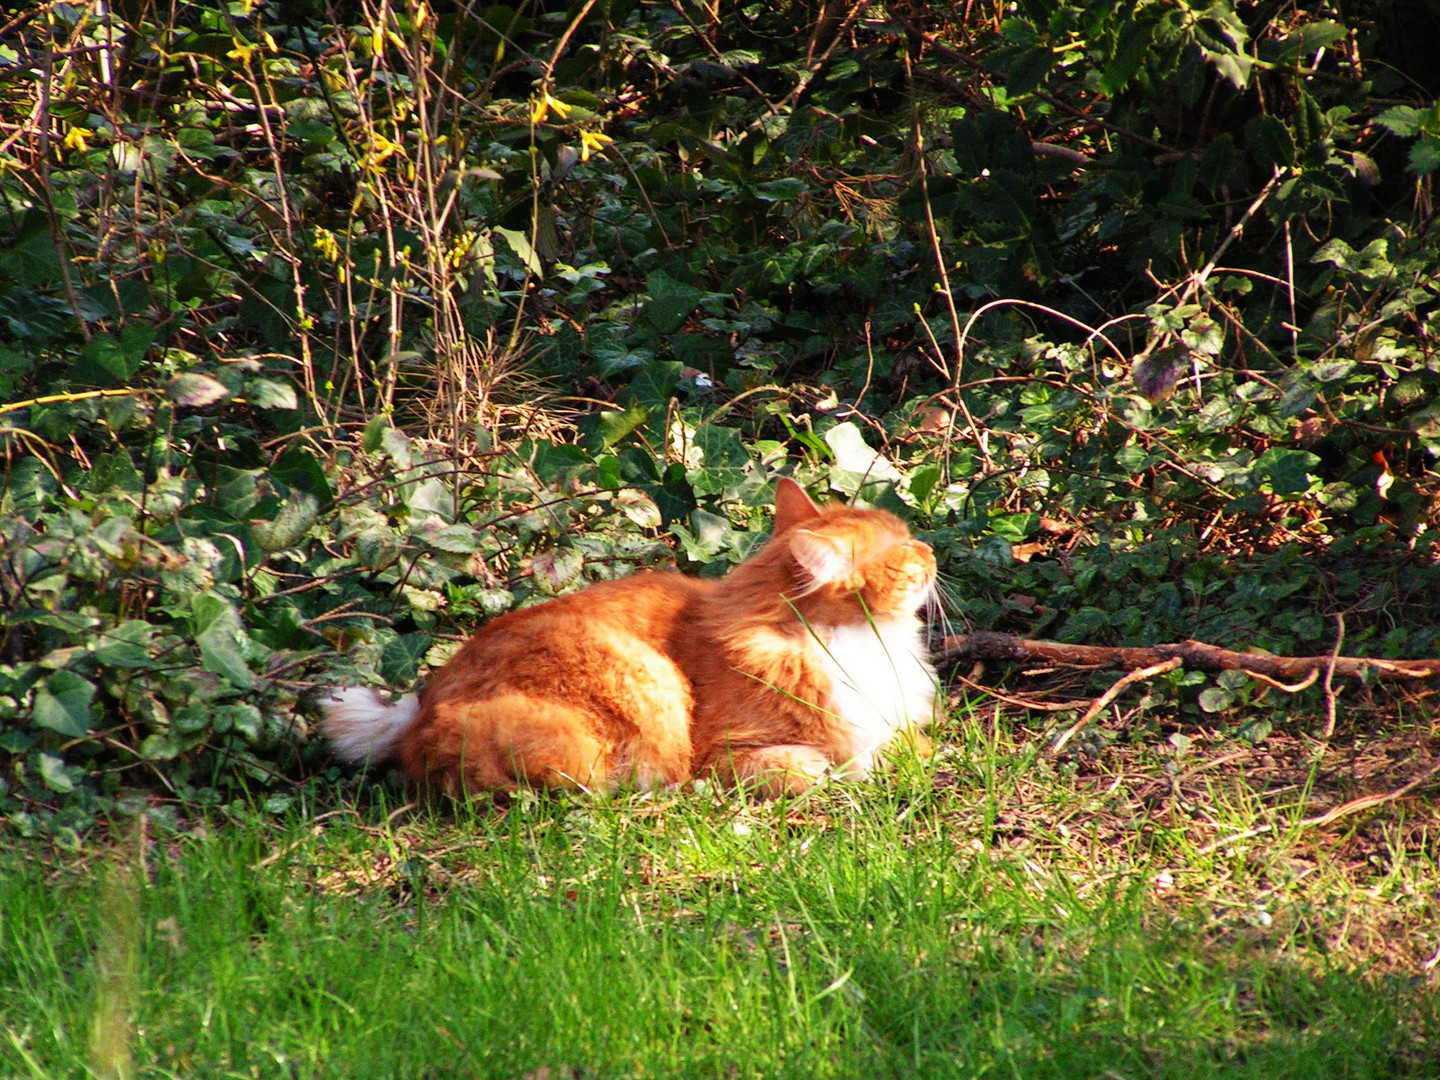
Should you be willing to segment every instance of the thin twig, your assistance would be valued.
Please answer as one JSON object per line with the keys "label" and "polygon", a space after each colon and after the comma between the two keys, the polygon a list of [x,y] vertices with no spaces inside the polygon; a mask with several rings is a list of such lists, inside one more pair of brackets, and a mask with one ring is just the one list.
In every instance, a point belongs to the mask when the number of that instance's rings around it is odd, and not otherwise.
{"label": "thin twig", "polygon": [[[1303,819],[1297,824],[1301,827],[1309,828],[1329,825],[1340,819],[1370,808],[1394,802],[1421,787],[1440,772],[1440,757],[1425,771],[1402,786],[1387,793],[1366,795],[1348,801],[1322,814]],[[1197,850],[1196,855],[1203,855],[1240,841],[1273,832],[1277,827],[1273,824],[1266,824],[1215,840]]]}
{"label": "thin twig", "polygon": [[[671,0],[671,4],[676,13],[686,22],[695,36],[711,53],[720,65],[730,67],[719,49],[703,32],[686,11],[680,0]],[[770,101],[764,91],[742,72],[736,72],[741,81],[759,97],[768,113],[773,116],[780,115],[780,107]]]}
{"label": "thin twig", "polygon": [[1267,824],[1218,839],[1207,844],[1196,851],[1196,856],[1205,855],[1225,846],[1268,833],[1274,830],[1274,825]]}
{"label": "thin twig", "polygon": [[[831,54],[869,4],[869,0],[856,0],[837,29],[829,44],[818,58],[807,63],[796,84],[781,102],[779,107],[782,111],[793,106],[815,76],[827,63]],[[817,21],[816,32],[820,25]]]}
{"label": "thin twig", "polygon": [[1297,694],[1315,683],[1319,676],[1319,668],[1312,668],[1304,679],[1299,682],[1288,684],[1256,671],[1246,670],[1249,677],[1289,694]]}
{"label": "thin twig", "polygon": [[1245,227],[1268,199],[1275,188],[1287,176],[1287,171],[1276,167],[1275,172],[1240,218],[1231,229],[1202,269],[1191,276],[1180,298],[1180,305],[1187,303],[1206,282],[1227,250],[1243,233]]}
{"label": "thin twig", "polygon": [[1050,703],[1008,695],[994,688],[976,682],[957,672],[953,677],[970,688],[985,694],[1002,703],[1038,712],[1074,712],[1078,706],[1079,702],[1068,702]]}
{"label": "thin twig", "polygon": [[1305,819],[1302,824],[1306,826],[1322,826],[1330,824],[1341,818],[1366,809],[1396,801],[1415,790],[1440,773],[1440,757],[1437,758],[1428,769],[1398,789],[1383,794],[1362,796],[1351,800],[1319,816]]}
{"label": "thin twig", "polygon": [[1326,707],[1326,722],[1321,737],[1322,745],[1328,742],[1333,735],[1336,725],[1338,692],[1333,683],[1336,665],[1339,658],[1345,635],[1345,626],[1343,613],[1337,613],[1337,639],[1326,668],[1324,687]]}
{"label": "thin twig", "polygon": [[1148,679],[1179,668],[1183,663],[1180,657],[1171,657],[1170,659],[1140,670],[1130,672],[1118,680],[1090,706],[1083,716],[1064,732],[1051,748],[1053,753],[1059,753],[1068,742],[1115,699],[1124,688],[1136,682]]}

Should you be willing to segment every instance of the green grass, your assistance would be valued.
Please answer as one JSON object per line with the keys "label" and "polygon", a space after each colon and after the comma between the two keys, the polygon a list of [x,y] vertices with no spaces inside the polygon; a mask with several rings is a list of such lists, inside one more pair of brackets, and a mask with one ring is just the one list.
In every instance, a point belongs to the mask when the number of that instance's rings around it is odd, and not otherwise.
{"label": "green grass", "polygon": [[[1440,1040],[1433,978],[1368,963],[1371,954],[1335,944],[1338,926],[1367,923],[1350,879],[1323,864],[1282,889],[1274,864],[1242,853],[1207,852],[1161,827],[1136,826],[1111,837],[1113,792],[1056,773],[1021,746],[969,719],[934,768],[911,766],[877,782],[834,787],[792,804],[753,805],[704,791],[598,801],[536,798],[438,813],[345,807],[276,824],[258,817],[171,833],[132,831],[102,850],[69,856],[33,845],[0,855],[0,1076],[61,1076],[810,1077],[1388,1077],[1437,1075]],[[1374,879],[1399,883],[1387,910],[1440,877],[1413,862]],[[1294,862],[1295,848],[1265,854]]]}

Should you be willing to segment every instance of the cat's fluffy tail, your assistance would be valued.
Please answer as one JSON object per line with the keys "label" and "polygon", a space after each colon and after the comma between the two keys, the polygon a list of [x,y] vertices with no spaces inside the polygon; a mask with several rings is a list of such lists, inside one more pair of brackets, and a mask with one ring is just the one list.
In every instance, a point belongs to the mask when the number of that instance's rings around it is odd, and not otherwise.
{"label": "cat's fluffy tail", "polygon": [[337,757],[349,764],[379,763],[393,756],[401,739],[420,715],[418,698],[413,694],[407,695],[392,704],[385,701],[375,690],[365,687],[334,688],[322,701],[324,715],[320,726],[332,746]]}

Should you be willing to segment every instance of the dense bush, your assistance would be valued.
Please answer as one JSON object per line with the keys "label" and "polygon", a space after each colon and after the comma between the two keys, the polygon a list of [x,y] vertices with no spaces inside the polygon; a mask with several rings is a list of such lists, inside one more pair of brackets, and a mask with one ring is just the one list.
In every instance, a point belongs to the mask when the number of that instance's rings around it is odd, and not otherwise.
{"label": "dense bush", "polygon": [[470,8],[421,4],[183,4],[171,20],[85,3],[12,11],[0,53],[5,139],[0,145],[0,381],[7,474],[1,504],[0,802],[19,828],[78,828],[141,792],[211,803],[256,793],[278,809],[327,757],[306,738],[310,686],[359,678],[405,687],[480,618],[652,560],[717,573],[763,537],[775,474],[901,509],[938,545],[963,624],[1102,643],[1195,637],[1286,651],[1329,651],[1343,614],[1349,652],[1433,656],[1440,585],[1432,546],[1440,424],[1436,249],[1429,233],[1440,124],[1433,71],[1406,51],[1437,31],[1425,5],[1045,4],[973,5],[610,3]]}

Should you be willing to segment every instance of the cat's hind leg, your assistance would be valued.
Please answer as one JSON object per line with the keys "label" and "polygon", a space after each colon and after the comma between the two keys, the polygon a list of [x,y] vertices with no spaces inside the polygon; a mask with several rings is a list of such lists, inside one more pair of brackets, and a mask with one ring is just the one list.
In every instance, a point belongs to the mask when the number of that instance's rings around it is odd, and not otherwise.
{"label": "cat's hind leg", "polygon": [[516,693],[468,702],[443,702],[435,707],[433,722],[417,729],[400,752],[408,774],[455,796],[463,792],[506,791],[522,786],[591,790],[610,787],[613,748],[597,734],[598,719],[582,708]]}

